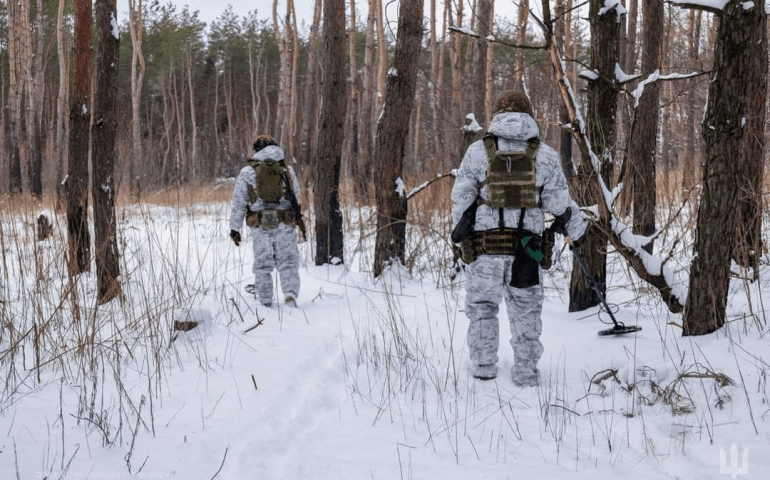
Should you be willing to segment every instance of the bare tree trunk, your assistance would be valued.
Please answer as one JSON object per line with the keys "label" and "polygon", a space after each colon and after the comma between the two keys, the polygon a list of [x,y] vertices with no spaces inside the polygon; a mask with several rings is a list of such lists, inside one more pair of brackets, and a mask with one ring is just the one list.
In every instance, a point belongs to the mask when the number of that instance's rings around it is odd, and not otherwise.
{"label": "bare tree trunk", "polygon": [[[748,48],[748,63],[758,72],[746,78],[743,84],[744,92],[747,101],[744,132],[740,155],[743,165],[743,171],[740,178],[739,204],[736,237],[738,242],[733,251],[733,258],[740,266],[753,268],[753,279],[759,280],[759,265],[763,248],[761,233],[763,208],[763,190],[767,85],[768,39],[765,33],[754,46]],[[764,27],[766,32],[766,22],[762,22]]]}
{"label": "bare tree trunk", "polygon": [[224,92],[228,129],[227,127],[228,143],[227,156],[230,160],[235,154],[235,144],[234,135],[235,123],[233,101],[232,68],[232,62],[228,55],[225,61],[225,70],[226,68],[223,94]]}
{"label": "bare tree trunk", "polygon": [[345,71],[345,7],[344,0],[325,0],[323,10],[324,40],[323,54],[324,58],[322,100],[318,153],[314,190],[314,195],[316,242],[315,265],[344,263],[343,246],[342,216],[339,203],[339,179],[347,97]]}
{"label": "bare tree trunk", "polygon": [[56,152],[55,156],[56,166],[56,197],[57,209],[61,208],[64,201],[64,192],[62,186],[64,167],[67,161],[68,150],[66,141],[67,135],[67,114],[69,75],[69,57],[67,53],[69,32],[64,23],[66,0],[59,0],[56,31],[57,39],[57,49],[59,64],[59,87],[57,99],[57,112],[55,144]]}
{"label": "bare tree trunk", "polygon": [[377,51],[378,58],[377,91],[377,95],[375,98],[375,109],[378,113],[383,106],[386,92],[386,77],[388,62],[388,54],[387,43],[385,37],[385,21],[382,0],[376,0],[376,6],[377,38],[378,42]]}
{"label": "bare tree trunk", "polygon": [[31,194],[41,199],[43,191],[42,180],[43,128],[44,86],[44,40],[43,17],[43,0],[37,0],[36,4],[37,8],[33,31],[34,35],[30,35],[31,43],[29,52],[34,53],[29,60],[31,74],[29,78],[29,98],[28,105],[30,105],[29,116],[30,144],[30,163],[32,172],[31,177]]}
{"label": "bare tree trunk", "polygon": [[[682,188],[683,194],[688,195],[696,184],[696,167],[695,154],[696,156],[697,113],[699,110],[696,104],[696,81],[692,79],[688,80],[687,101],[687,106],[685,110],[686,142],[684,155],[683,178]],[[688,52],[688,59],[687,63],[688,67],[693,68],[697,66],[699,58],[701,21],[702,13],[700,10],[691,10],[689,13]]]}
{"label": "bare tree trunk", "polygon": [[21,151],[23,147],[22,126],[24,121],[22,107],[25,84],[23,73],[24,50],[21,44],[21,37],[27,34],[20,22],[19,2],[8,2],[9,36],[9,46],[8,50],[9,60],[9,112],[8,116],[9,128],[9,193],[13,195],[22,193],[23,186],[21,170]]}
{"label": "bare tree trunk", "polygon": [[488,45],[487,38],[491,32],[492,23],[493,19],[492,14],[492,4],[493,0],[477,0],[478,9],[477,12],[477,21],[475,31],[479,37],[473,40],[473,71],[472,75],[474,80],[471,87],[472,97],[472,106],[471,110],[484,125],[489,125],[489,119],[485,117],[486,106],[484,102],[486,97],[486,83],[485,81],[487,69],[487,55]]}
{"label": "bare tree trunk", "polygon": [[389,75],[385,103],[376,138],[375,156],[382,165],[375,173],[377,212],[377,232],[375,244],[374,277],[380,277],[388,263],[398,261],[404,264],[407,204],[402,177],[404,153],[410,115],[414,100],[422,35],[423,0],[403,0],[400,5],[395,56],[393,68],[397,74]]}
{"label": "bare tree trunk", "polygon": [[[656,81],[647,84],[635,110],[630,133],[627,170],[631,176],[633,217],[633,230],[636,235],[651,236],[655,231],[657,136],[659,119],[660,97],[660,84]],[[643,35],[642,64],[642,74],[648,76],[660,71],[662,65],[664,40],[663,32],[664,15],[663,4],[658,0],[643,0],[643,8],[645,27]],[[653,246],[651,241],[644,248],[651,253]]]}
{"label": "bare tree trunk", "polygon": [[[321,17],[323,0],[316,0],[308,44],[308,64],[307,79],[305,83],[302,122],[300,166],[308,167],[316,157],[317,148],[318,100],[319,95],[317,41],[318,43],[318,33]],[[370,15],[375,15],[370,5]]]}
{"label": "bare tree trunk", "polygon": [[197,116],[194,85],[193,70],[192,66],[194,60],[191,46],[188,45],[186,53],[187,75],[188,82],[191,126],[191,150],[189,163],[191,167],[190,172],[193,179],[197,178],[197,174],[199,167],[198,151],[199,147],[198,133]]}
{"label": "bare tree trunk", "polygon": [[35,56],[32,47],[32,33],[29,18],[30,0],[17,1],[18,15],[17,20],[20,57],[20,77],[24,83],[21,101],[20,120],[20,132],[19,136],[20,146],[20,156],[22,168],[22,183],[25,188],[30,188],[33,176],[33,163],[34,159],[32,150],[35,145],[34,138],[35,134],[34,127],[34,111],[33,60]]}
{"label": "bare tree trunk", "polygon": [[[464,124],[464,116],[462,110],[463,103],[462,88],[462,71],[461,67],[462,53],[462,34],[453,31],[450,46],[450,58],[452,66],[452,86],[451,119],[452,124],[456,127],[457,137],[454,142],[450,142],[450,150],[446,155],[457,159],[457,166],[461,158],[464,139],[461,133],[461,128]],[[455,25],[459,27],[463,27],[463,8],[464,2],[457,2],[457,12]]]}
{"label": "bare tree trunk", "polygon": [[447,3],[444,3],[442,22],[442,28],[441,43],[436,61],[436,70],[435,77],[431,83],[433,89],[434,87],[432,109],[434,130],[435,134],[435,155],[438,160],[437,169],[437,173],[442,173],[448,171],[454,163],[448,158],[446,146],[446,124],[452,125],[451,118],[449,123],[440,118],[452,109],[447,107],[444,98],[444,79],[445,69],[444,60],[446,57],[448,45],[451,41],[447,37],[448,19],[452,17]]}
{"label": "bare tree trunk", "polygon": [[165,143],[163,153],[161,169],[164,184],[168,184],[171,179],[169,170],[171,161],[170,156],[173,144],[172,133],[173,126],[175,119],[175,111],[173,107],[172,91],[171,83],[173,79],[171,72],[161,80],[161,87],[163,98],[163,124],[164,130],[161,141]]}
{"label": "bare tree trunk", "polygon": [[119,37],[117,29],[117,0],[95,0],[97,42],[95,108],[92,130],[93,146],[93,183],[91,189],[94,207],[95,258],[97,277],[97,304],[103,304],[122,294],[118,278],[120,274],[115,205],[115,184],[114,177],[116,154],[116,136],[118,117],[117,99],[118,93]]}
{"label": "bare tree trunk", "polygon": [[[258,53],[256,61],[255,62],[253,49],[254,45],[250,40],[249,45],[249,71],[250,83],[249,83],[251,99],[251,117],[252,124],[250,129],[252,138],[256,137],[260,131],[260,126],[259,107],[260,103],[258,75],[260,66]],[[215,113],[218,103],[218,97],[215,97]],[[218,74],[214,78],[218,80]]]}
{"label": "bare tree trunk", "polygon": [[377,67],[375,60],[375,48],[376,0],[369,0],[368,7],[364,62],[363,87],[361,95],[361,106],[360,121],[362,125],[359,131],[359,161],[364,177],[359,180],[360,195],[359,200],[361,204],[368,204],[370,195],[370,184],[372,180],[372,159],[373,139],[374,107],[376,91]]}
{"label": "bare tree trunk", "polygon": [[[527,30],[529,11],[529,0],[520,0],[518,10],[518,21],[516,26],[517,30],[517,45],[525,45],[527,40],[526,36]],[[516,60],[514,72],[514,88],[524,92],[523,76],[525,65],[525,58],[526,50],[522,49],[518,49],[516,53]]]}
{"label": "bare tree trunk", "polygon": [[128,184],[131,196],[135,200],[140,199],[143,182],[139,178],[143,156],[143,149],[141,137],[141,97],[146,70],[146,66],[142,49],[143,27],[143,0],[129,0],[129,28],[132,44],[131,71],[130,77],[131,81],[132,116],[132,150],[129,162],[129,180]]}
{"label": "bare tree trunk", "polygon": [[88,271],[90,264],[90,237],[87,214],[88,210],[88,174],[91,79],[91,47],[92,19],[91,0],[74,0],[74,62],[75,74],[70,97],[70,125],[68,163],[68,176],[66,181],[69,258],[70,274],[75,275]]}
{"label": "bare tree trunk", "polygon": [[[9,136],[8,127],[8,101],[4,101],[0,108],[0,171],[7,171],[8,151],[7,140]],[[6,62],[1,52],[0,55],[0,99],[6,99],[6,72],[5,68]],[[0,178],[0,194],[5,192],[7,188],[7,175]],[[5,52],[9,51],[6,47]]]}
{"label": "bare tree trunk", "polygon": [[625,62],[623,66],[625,73],[632,75],[636,67],[636,50],[637,32],[638,4],[639,0],[629,0],[629,7],[627,17],[626,50],[625,55]]}
{"label": "bare tree trunk", "polygon": [[288,107],[289,122],[288,125],[288,142],[286,151],[289,157],[293,159],[296,153],[296,142],[298,139],[298,121],[297,117],[298,113],[298,74],[300,47],[295,8],[293,0],[288,0],[287,7],[291,13],[289,14],[291,27],[290,31],[292,44],[292,52],[290,86],[290,103]]}
{"label": "bare tree trunk", "polygon": [[[613,153],[615,138],[614,133],[618,91],[614,78],[615,68],[619,59],[620,24],[617,20],[617,6],[601,13],[604,6],[604,0],[592,0],[590,4],[589,17],[591,29],[591,69],[598,73],[598,78],[589,83],[587,133],[593,151],[600,160],[600,170],[605,183],[609,184],[609,178],[612,171],[611,161]],[[606,252],[607,236],[592,227],[582,239],[581,251],[595,283],[599,285],[603,293],[606,289]],[[584,276],[580,266],[574,260],[571,279],[569,311],[581,311],[596,305],[600,302],[593,291],[589,282]],[[579,167],[573,185],[576,201],[582,205],[594,205],[603,201],[602,194],[598,189],[598,183],[591,179],[595,174],[592,166],[583,159]]]}
{"label": "bare tree trunk", "polygon": [[[569,51],[571,36],[568,32],[571,30],[571,17],[565,12],[571,8],[571,0],[565,7],[565,0],[559,0],[556,7],[557,21],[555,25],[555,36],[557,40],[557,46],[561,52]],[[562,129],[560,136],[560,163],[566,179],[571,185],[575,174],[572,158],[572,135],[570,131],[566,129]],[[569,124],[569,113],[566,106],[562,104],[560,107],[559,120],[564,124]]]}
{"label": "bare tree trunk", "polygon": [[273,31],[278,49],[280,61],[278,75],[279,82],[277,107],[276,112],[276,121],[274,131],[274,135],[279,143],[283,143],[283,129],[284,131],[286,96],[288,93],[286,85],[287,70],[291,68],[287,61],[287,45],[284,37],[287,36],[282,34],[278,18],[278,6],[279,0],[273,0],[272,14],[273,26]]}
{"label": "bare tree trunk", "polygon": [[363,120],[360,116],[359,103],[360,99],[357,61],[356,56],[356,41],[357,37],[355,0],[349,0],[350,10],[349,14],[350,22],[348,32],[348,62],[350,70],[350,85],[347,110],[347,129],[345,155],[349,168],[355,197],[362,198],[366,189],[366,184],[368,180],[367,173],[362,167],[359,156],[359,137],[369,134],[367,126],[362,124]]}
{"label": "bare tree trunk", "polygon": [[744,167],[740,152],[745,152],[747,130],[755,131],[753,127],[747,129],[743,122],[754,122],[764,117],[765,102],[747,95],[747,80],[758,79],[751,89],[764,85],[767,69],[767,18],[764,8],[745,8],[745,3],[740,0],[730,0],[722,11],[716,40],[707,111],[703,123],[703,132],[706,143],[706,159],[703,176],[703,187],[696,230],[696,254],[691,266],[689,293],[683,319],[683,335],[701,335],[710,333],[724,326],[730,278],[730,268],[739,216],[740,203],[734,200],[740,197],[743,183]]}
{"label": "bare tree trunk", "polygon": [[[176,148],[176,161],[175,163],[177,175],[177,181],[181,183],[187,180],[189,171],[188,166],[189,166],[185,144],[186,135],[185,128],[185,116],[183,110],[184,100],[183,96],[179,94],[177,84],[178,86],[176,69],[172,66],[171,71],[170,85],[171,89],[170,96],[175,113],[177,129]],[[184,69],[182,72],[182,88],[184,88]]]}
{"label": "bare tree trunk", "polygon": [[[494,61],[494,43],[489,43],[487,47],[486,58],[486,67],[484,77],[484,93],[484,117],[487,126],[491,122],[492,114],[492,106],[495,98],[493,73]],[[492,22],[494,18],[494,0],[490,0],[490,10],[489,14],[490,22],[490,30],[489,35],[493,34],[492,28]]]}

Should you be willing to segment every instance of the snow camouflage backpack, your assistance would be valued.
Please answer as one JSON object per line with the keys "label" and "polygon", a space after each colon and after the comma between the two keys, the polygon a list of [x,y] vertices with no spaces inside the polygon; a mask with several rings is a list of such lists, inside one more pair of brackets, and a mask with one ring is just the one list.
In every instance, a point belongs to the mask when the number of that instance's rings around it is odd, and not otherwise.
{"label": "snow camouflage backpack", "polygon": [[535,159],[540,143],[538,137],[529,140],[525,151],[503,151],[497,149],[497,142],[494,134],[486,133],[483,137],[484,146],[488,159],[486,180],[485,182],[488,188],[488,199],[485,203],[492,208],[538,208],[538,189],[536,185],[536,168]]}
{"label": "snow camouflage backpack", "polygon": [[257,188],[255,189],[249,184],[248,189],[249,202],[253,203],[259,198],[264,202],[270,204],[278,203],[280,199],[285,196],[286,192],[285,190],[286,186],[283,179],[287,168],[284,160],[270,162],[260,160],[249,162],[255,172]]}

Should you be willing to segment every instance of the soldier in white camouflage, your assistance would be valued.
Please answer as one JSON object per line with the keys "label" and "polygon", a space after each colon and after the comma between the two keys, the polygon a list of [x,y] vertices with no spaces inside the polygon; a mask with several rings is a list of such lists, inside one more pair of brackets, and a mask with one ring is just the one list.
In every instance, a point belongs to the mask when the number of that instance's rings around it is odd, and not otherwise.
{"label": "soldier in white camouflage", "polygon": [[[463,243],[463,259],[467,262],[465,311],[470,321],[467,339],[469,350],[471,375],[480,379],[494,379],[497,374],[499,335],[498,315],[501,298],[505,300],[512,334],[510,342],[514,352],[514,365],[511,372],[513,382],[519,387],[539,385],[540,378],[537,364],[543,353],[541,341],[543,292],[539,262],[544,256],[538,251],[545,224],[544,211],[556,217],[553,230],[569,236],[576,242],[585,232],[589,224],[575,202],[571,199],[565,177],[561,169],[558,154],[551,148],[539,142],[539,128],[533,117],[530,102],[524,93],[511,90],[502,93],[496,103],[495,110],[487,135],[469,146],[459,168],[452,192],[454,225],[458,225],[464,213],[473,204],[476,210],[471,233]],[[495,151],[508,153],[529,151],[534,173],[530,170],[532,200],[517,199],[505,206],[490,201],[490,181],[487,177],[489,158]],[[519,186],[517,192],[528,192],[527,187]]]}
{"label": "soldier in white camouflage", "polygon": [[286,305],[295,306],[300,289],[297,222],[302,220],[299,210],[300,193],[296,175],[292,167],[286,165],[283,150],[270,135],[259,135],[253,143],[254,154],[249,160],[249,165],[242,168],[236,180],[232,199],[230,221],[230,236],[237,247],[241,241],[240,231],[245,217],[247,226],[251,228],[251,235],[254,257],[252,269],[255,276],[253,290],[258,300],[265,306],[271,306],[274,294],[272,272],[277,270]]}

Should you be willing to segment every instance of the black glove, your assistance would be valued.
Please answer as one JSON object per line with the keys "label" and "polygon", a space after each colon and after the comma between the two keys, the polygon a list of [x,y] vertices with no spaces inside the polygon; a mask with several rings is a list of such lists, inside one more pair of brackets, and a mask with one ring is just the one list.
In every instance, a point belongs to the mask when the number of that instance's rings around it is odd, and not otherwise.
{"label": "black glove", "polygon": [[571,208],[569,207],[560,215],[555,216],[555,219],[553,223],[550,228],[554,232],[566,237],[568,236],[567,225],[571,219],[572,213]]}
{"label": "black glove", "polygon": [[580,249],[581,243],[582,245],[582,240],[580,239],[571,239],[570,249],[572,250],[576,249]]}
{"label": "black glove", "polygon": [[230,233],[230,237],[237,247],[239,245],[241,241],[241,236],[239,231],[235,230],[231,230]]}

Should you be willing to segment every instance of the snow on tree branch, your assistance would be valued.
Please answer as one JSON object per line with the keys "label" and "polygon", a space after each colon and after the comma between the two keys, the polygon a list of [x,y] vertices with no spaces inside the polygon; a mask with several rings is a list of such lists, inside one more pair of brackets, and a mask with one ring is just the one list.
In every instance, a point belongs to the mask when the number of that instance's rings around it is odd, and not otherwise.
{"label": "snow on tree branch", "polygon": [[666,2],[683,8],[701,10],[715,14],[720,14],[728,2],[728,0],[669,0]]}
{"label": "snow on tree branch", "polygon": [[[569,81],[565,74],[565,64],[557,46],[552,28],[546,28],[547,48],[561,95],[573,127],[573,134],[580,150],[582,159],[590,161],[595,173],[594,177],[602,194],[603,202],[599,202],[599,224],[607,235],[609,241],[628,262],[632,269],[644,280],[658,289],[669,310],[675,313],[681,312],[687,297],[687,279],[677,274],[659,258],[648,253],[641,247],[649,242],[649,238],[633,234],[630,227],[622,222],[614,215],[612,205],[617,193],[610,192],[601,175],[600,161],[592,149],[590,141],[586,133],[586,126],[579,109],[577,101]],[[545,25],[550,24],[550,12],[546,11]],[[547,0],[543,0],[544,10],[548,9]]]}

